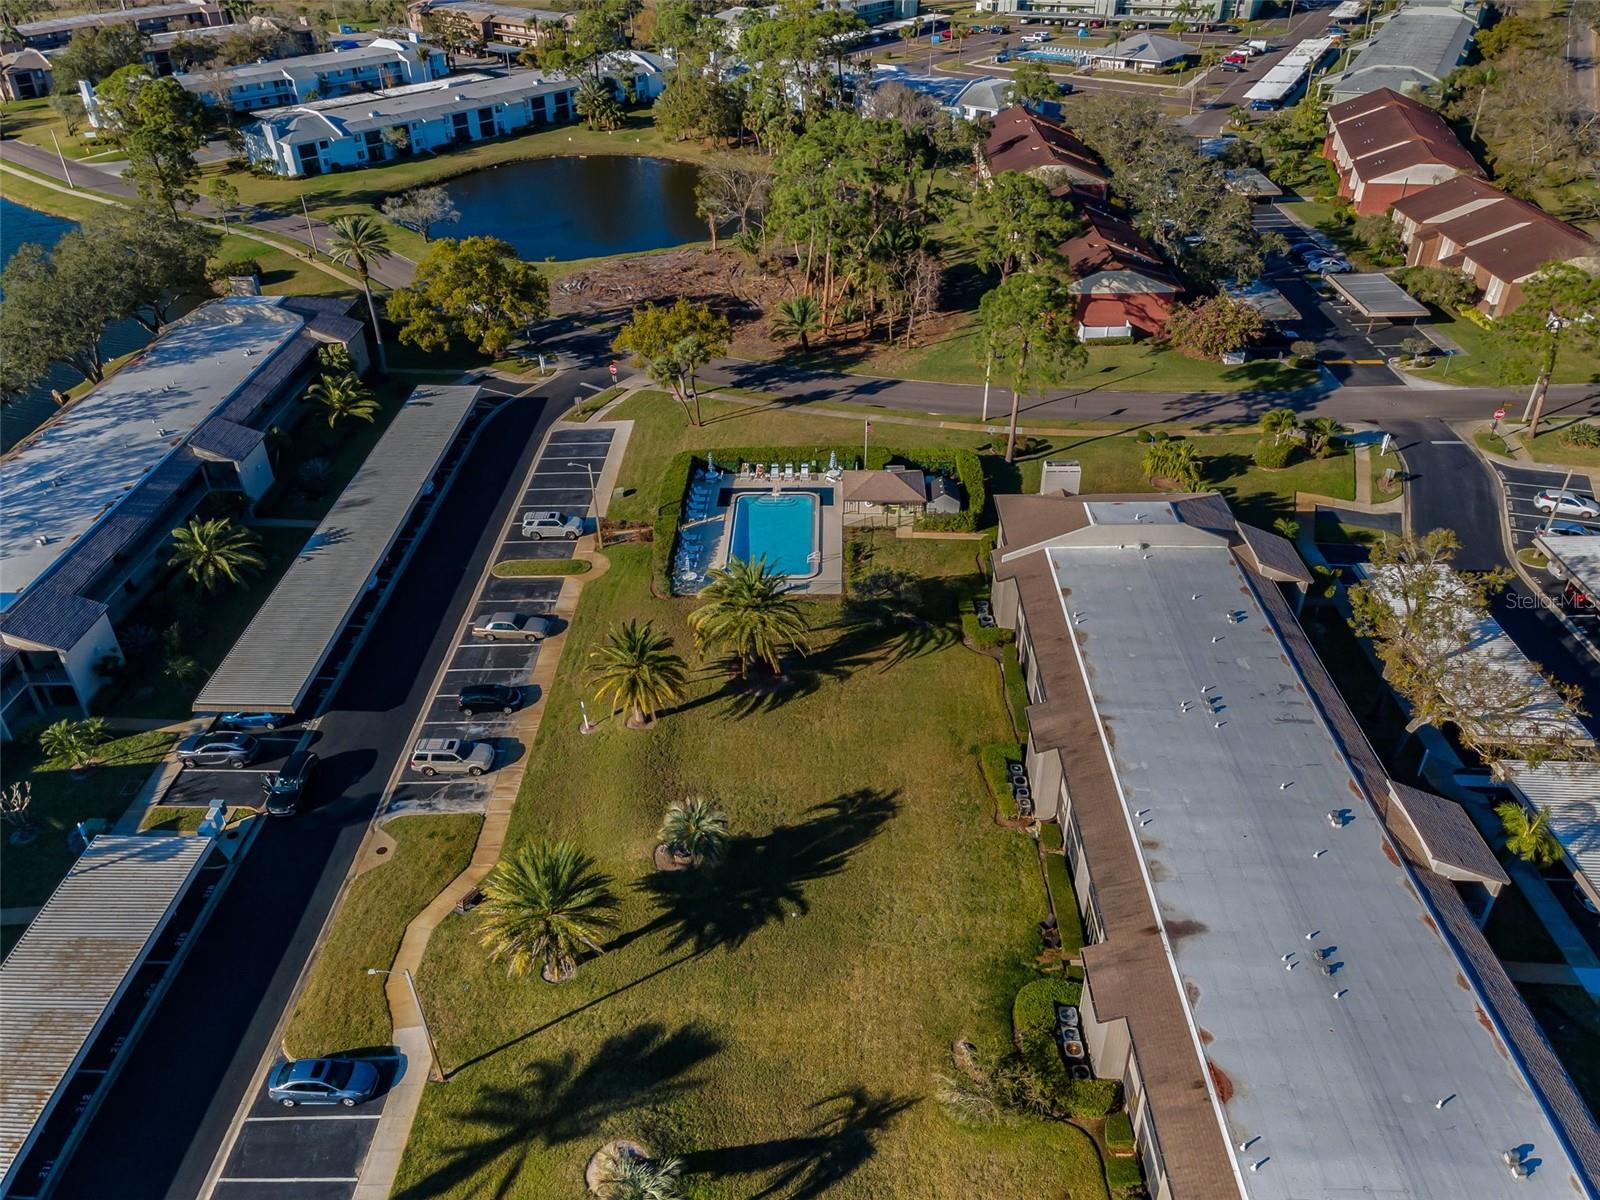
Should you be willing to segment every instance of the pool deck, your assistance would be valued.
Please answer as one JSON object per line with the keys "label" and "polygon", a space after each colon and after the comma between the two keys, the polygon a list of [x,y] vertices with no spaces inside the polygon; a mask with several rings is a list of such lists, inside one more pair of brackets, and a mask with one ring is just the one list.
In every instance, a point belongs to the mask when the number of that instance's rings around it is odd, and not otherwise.
{"label": "pool deck", "polygon": [[[791,588],[796,594],[817,595],[839,595],[843,592],[842,501],[838,483],[820,477],[778,484],[778,492],[816,492],[825,488],[832,493],[831,503],[819,505],[821,561],[818,572],[808,579],[791,579]],[[702,523],[719,525],[718,543],[711,557],[712,567],[719,568],[726,565],[731,531],[731,500],[739,495],[772,495],[774,490],[772,482],[742,478],[728,484],[726,489],[730,494],[730,505],[717,507]]]}

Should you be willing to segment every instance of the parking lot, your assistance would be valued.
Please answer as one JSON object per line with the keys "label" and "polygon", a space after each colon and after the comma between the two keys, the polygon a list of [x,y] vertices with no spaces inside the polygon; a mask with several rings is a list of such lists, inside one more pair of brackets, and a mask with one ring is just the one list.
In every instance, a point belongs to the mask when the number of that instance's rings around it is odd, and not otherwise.
{"label": "parking lot", "polygon": [[[1588,475],[1573,474],[1569,481],[1565,472],[1510,467],[1497,463],[1493,465],[1502,482],[1506,499],[1508,520],[1514,551],[1520,551],[1531,546],[1535,537],[1552,519],[1562,525],[1581,526],[1591,533],[1600,535],[1600,521],[1583,519],[1574,515],[1557,514],[1554,518],[1539,511],[1533,504],[1534,495],[1546,488],[1561,488],[1565,480],[1568,490],[1593,494]],[[1549,598],[1561,601],[1564,585],[1544,570],[1531,568],[1529,572]]]}
{"label": "parking lot", "polygon": [[[418,738],[452,738],[493,743],[496,769],[503,768],[528,751],[516,735],[517,714],[491,713],[468,717],[457,708],[460,690],[469,684],[490,683],[521,688],[519,709],[525,709],[541,699],[530,681],[540,652],[536,643],[489,641],[470,635],[470,622],[500,611],[542,616],[552,612],[562,584],[559,577],[502,578],[490,576],[476,595],[417,734]],[[552,510],[585,517],[588,531],[591,477],[598,479],[613,437],[611,429],[563,429],[553,434],[530,475],[511,524],[493,554],[496,563],[522,559],[571,557],[572,542],[523,539],[520,526],[523,513]],[[419,812],[482,811],[492,784],[491,777],[445,776],[429,779],[407,768],[391,793],[385,816]]]}
{"label": "parking lot", "polygon": [[298,1200],[348,1200],[353,1195],[361,1167],[371,1143],[398,1066],[397,1059],[383,1059],[379,1064],[383,1079],[377,1097],[352,1109],[339,1106],[285,1108],[267,1098],[265,1079],[244,1122],[211,1195],[212,1200],[257,1200],[269,1196],[294,1196]]}
{"label": "parking lot", "polygon": [[[1305,275],[1291,257],[1275,256],[1268,265],[1267,278],[1302,315],[1294,331],[1299,338],[1317,343],[1320,363],[1345,386],[1392,386],[1399,380],[1386,363],[1406,338],[1418,335],[1413,327],[1363,319],[1324,284]],[[1306,245],[1331,246],[1326,239],[1290,219],[1276,204],[1256,205],[1253,222],[1258,231],[1279,233],[1288,243],[1291,253]]]}
{"label": "parking lot", "polygon": [[[230,806],[255,806],[260,804],[262,780],[275,772],[307,734],[303,729],[292,727],[255,734],[262,747],[261,755],[244,768],[185,766],[161,797],[158,805],[207,807],[219,799]],[[314,749],[315,734],[311,740]]]}

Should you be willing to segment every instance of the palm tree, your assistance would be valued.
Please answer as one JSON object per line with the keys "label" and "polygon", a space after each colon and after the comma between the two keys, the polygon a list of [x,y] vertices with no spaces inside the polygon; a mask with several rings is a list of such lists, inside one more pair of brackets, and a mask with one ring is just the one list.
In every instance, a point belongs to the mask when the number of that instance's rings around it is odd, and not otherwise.
{"label": "palm tree", "polygon": [[94,761],[95,753],[109,738],[107,723],[103,716],[79,720],[61,719],[44,728],[39,735],[39,746],[47,761],[63,763],[73,770],[84,768]]}
{"label": "palm tree", "polygon": [[801,295],[783,301],[778,304],[770,323],[772,335],[782,338],[797,338],[802,353],[809,351],[809,335],[821,330],[823,324],[820,307],[815,299],[809,296]]}
{"label": "palm tree", "polygon": [[1204,464],[1194,445],[1186,441],[1164,440],[1151,443],[1143,456],[1142,469],[1148,479],[1165,478],[1182,490],[1190,492],[1199,491],[1203,481]]}
{"label": "palm tree", "polygon": [[207,591],[215,591],[221,582],[240,583],[245,576],[263,568],[266,562],[258,552],[259,543],[248,530],[236,527],[226,516],[209,519],[191,517],[187,524],[172,531],[174,551],[169,561],[171,565],[183,567],[190,578],[202,584]]}
{"label": "palm tree", "polygon": [[677,1178],[682,1168],[680,1160],[673,1158],[656,1160],[626,1149],[607,1154],[601,1168],[601,1190],[606,1200],[682,1200]]}
{"label": "palm tree", "polygon": [[1506,846],[1516,857],[1538,866],[1548,866],[1561,862],[1564,857],[1564,847],[1551,829],[1551,811],[1546,806],[1533,813],[1516,801],[1507,801],[1494,808],[1506,836]]}
{"label": "palm tree", "polygon": [[353,371],[343,374],[325,375],[307,389],[307,398],[326,409],[329,427],[333,428],[347,420],[360,420],[372,423],[380,410],[380,405],[373,391]]}
{"label": "palm tree", "polygon": [[591,653],[591,672],[595,675],[597,698],[610,700],[614,711],[621,709],[629,728],[643,728],[653,721],[657,710],[677,700],[686,685],[686,665],[682,657],[672,652],[672,638],[654,631],[653,623],[631,620],[609,631],[606,643]]}
{"label": "palm tree", "polygon": [[479,940],[494,959],[506,959],[509,976],[519,978],[537,964],[542,978],[551,983],[566,981],[575,975],[578,957],[587,949],[600,954],[599,936],[617,924],[613,912],[618,904],[609,877],[598,870],[593,859],[569,842],[542,839],[522,848],[513,858],[501,861],[482,883],[484,918]]}
{"label": "palm tree", "polygon": [[739,658],[741,677],[747,677],[751,662],[762,661],[776,674],[781,674],[781,654],[790,649],[805,651],[805,633],[809,625],[801,606],[788,591],[786,579],[762,558],[752,561],[731,559],[726,567],[712,572],[700,595],[705,602],[688,616],[702,652],[708,645],[727,643]]}
{"label": "palm tree", "polygon": [[1320,459],[1327,455],[1335,438],[1347,432],[1347,428],[1336,419],[1328,417],[1315,417],[1305,422],[1304,426],[1313,456]]}
{"label": "palm tree", "polygon": [[579,115],[584,116],[589,129],[613,130],[621,126],[623,119],[623,112],[612,87],[605,79],[587,78],[580,85],[574,99],[574,107]]}
{"label": "palm tree", "polygon": [[358,275],[369,311],[380,370],[387,373],[387,362],[381,330],[370,285],[370,265],[389,250],[388,234],[374,218],[360,214],[347,214],[332,218],[329,223],[332,234],[329,244],[329,254],[334,261],[351,267]]}
{"label": "palm tree", "polygon": [[1293,410],[1286,408],[1274,408],[1263,413],[1259,420],[1259,428],[1263,437],[1278,441],[1298,428],[1298,420]]}
{"label": "palm tree", "polygon": [[714,864],[722,858],[728,842],[728,824],[726,814],[705,797],[694,797],[687,800],[673,802],[666,811],[658,835],[662,843],[675,858],[697,865],[704,863]]}

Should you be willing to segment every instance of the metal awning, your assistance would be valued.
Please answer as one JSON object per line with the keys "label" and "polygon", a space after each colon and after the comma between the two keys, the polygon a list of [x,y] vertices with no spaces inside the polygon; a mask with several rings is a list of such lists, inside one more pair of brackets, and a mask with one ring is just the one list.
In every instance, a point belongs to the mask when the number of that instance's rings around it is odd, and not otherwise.
{"label": "metal awning", "polygon": [[403,405],[367,459],[193,703],[195,712],[210,713],[238,710],[287,713],[295,711],[373,579],[480,393],[477,386],[418,387]]}
{"label": "metal awning", "polygon": [[212,838],[147,835],[103,835],[93,840],[0,966],[0,1173],[0,1191],[10,1194],[14,1173],[68,1082],[212,847]]}
{"label": "metal awning", "polygon": [[1384,273],[1329,274],[1325,276],[1326,281],[1364,316],[1376,319],[1411,319],[1428,316],[1428,308],[1419,302]]}
{"label": "metal awning", "polygon": [[1586,891],[1592,896],[1600,896],[1600,764],[1584,761],[1546,761],[1534,768],[1519,762],[1508,766],[1507,777],[1514,790],[1533,808],[1550,812],[1550,829],[1561,843]]}

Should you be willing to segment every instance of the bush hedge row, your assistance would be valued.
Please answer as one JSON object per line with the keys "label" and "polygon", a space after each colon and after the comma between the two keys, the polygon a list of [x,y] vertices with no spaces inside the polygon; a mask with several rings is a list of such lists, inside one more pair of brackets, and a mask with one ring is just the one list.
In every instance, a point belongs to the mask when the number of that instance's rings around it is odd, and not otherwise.
{"label": "bush hedge row", "polygon": [[1061,1112],[1077,1118],[1099,1118],[1111,1113],[1120,1103],[1120,1086],[1117,1080],[1100,1079],[1076,1080],[1070,1078],[1055,1041],[1055,1007],[1057,1003],[1077,1005],[1081,1000],[1081,983],[1057,976],[1032,981],[1019,990],[1013,1004],[1013,1026],[1017,1042],[1024,1059]]}
{"label": "bush hedge row", "polygon": [[983,745],[978,752],[983,775],[996,803],[1002,806],[1003,811],[1010,811],[1012,798],[1011,777],[1007,764],[1022,762],[1022,753],[1019,744],[1011,742],[996,742]]}

